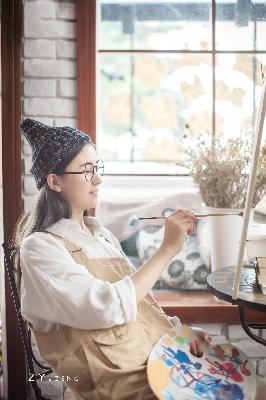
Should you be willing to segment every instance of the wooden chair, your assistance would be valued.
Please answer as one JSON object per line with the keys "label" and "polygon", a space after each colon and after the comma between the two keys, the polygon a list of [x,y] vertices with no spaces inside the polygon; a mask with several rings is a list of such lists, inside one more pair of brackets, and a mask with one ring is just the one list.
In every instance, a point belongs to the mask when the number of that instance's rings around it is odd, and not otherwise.
{"label": "wooden chair", "polygon": [[4,251],[5,266],[13,299],[18,322],[19,327],[24,348],[30,376],[36,377],[30,381],[36,400],[49,400],[42,396],[40,387],[38,386],[37,381],[41,376],[40,374],[35,375],[35,371],[34,362],[39,368],[43,369],[42,376],[45,375],[45,376],[53,373],[53,370],[49,367],[42,365],[36,358],[33,352],[31,342],[31,331],[30,327],[29,322],[24,319],[21,314],[21,306],[19,297],[15,281],[14,270],[13,258],[17,248],[12,247],[7,241],[2,244]]}
{"label": "wooden chair", "polygon": [[[34,380],[30,381],[36,400],[49,400],[42,396],[40,388],[37,383],[37,380],[44,376],[48,375],[54,372],[51,368],[43,365],[37,360],[33,352],[31,342],[31,334],[30,323],[22,317],[21,312],[21,306],[16,284],[15,281],[14,256],[17,250],[17,248],[11,246],[9,242],[6,241],[1,244],[4,250],[4,255],[6,272],[8,277],[17,317],[19,327],[24,348],[30,376],[34,376],[36,378]],[[64,385],[65,390],[64,393],[64,399],[73,400],[74,396],[71,390]],[[35,375],[35,369],[34,364],[35,364],[44,371]],[[88,210],[90,215],[95,216],[95,207]]]}

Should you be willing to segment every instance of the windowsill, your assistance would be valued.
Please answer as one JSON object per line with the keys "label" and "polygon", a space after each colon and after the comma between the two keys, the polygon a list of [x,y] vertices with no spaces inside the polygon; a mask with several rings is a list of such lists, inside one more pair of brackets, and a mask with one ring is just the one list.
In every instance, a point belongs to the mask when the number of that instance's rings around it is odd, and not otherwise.
{"label": "windowsill", "polygon": [[[209,292],[199,291],[183,291],[185,292],[170,290],[166,290],[152,289],[153,293],[156,299],[167,315],[172,316],[178,316],[182,323],[214,323],[229,324],[240,323],[238,309],[238,307],[225,302],[221,303],[216,300],[216,297]],[[253,323],[262,322],[265,320],[265,313],[260,312],[246,308],[246,320]]]}

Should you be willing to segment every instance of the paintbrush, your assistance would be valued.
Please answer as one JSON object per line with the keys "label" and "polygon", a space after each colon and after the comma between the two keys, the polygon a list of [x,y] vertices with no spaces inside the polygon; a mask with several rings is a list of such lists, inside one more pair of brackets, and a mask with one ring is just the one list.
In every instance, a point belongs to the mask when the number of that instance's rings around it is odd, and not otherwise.
{"label": "paintbrush", "polygon": [[[196,217],[200,217],[217,216],[234,215],[243,216],[244,213],[241,211],[242,212],[234,213],[225,213],[207,214],[196,214],[190,213],[192,214]],[[161,216],[156,216],[154,217],[139,217],[139,220],[146,219],[164,219],[167,217]]]}

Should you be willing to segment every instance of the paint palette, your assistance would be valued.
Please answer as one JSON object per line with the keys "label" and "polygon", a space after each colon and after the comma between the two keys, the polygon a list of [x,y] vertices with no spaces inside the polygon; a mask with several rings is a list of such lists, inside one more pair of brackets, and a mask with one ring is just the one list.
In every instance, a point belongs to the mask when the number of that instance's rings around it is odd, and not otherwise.
{"label": "paint palette", "polygon": [[197,336],[191,327],[184,326],[174,327],[164,333],[154,346],[149,356],[147,364],[147,375],[149,383],[153,391],[158,398],[164,400],[200,400],[204,399],[209,400],[254,400],[256,393],[256,376],[252,365],[245,354],[234,346],[228,343],[217,345],[211,345],[203,344],[203,353],[202,357],[194,356],[189,349],[191,341]]}

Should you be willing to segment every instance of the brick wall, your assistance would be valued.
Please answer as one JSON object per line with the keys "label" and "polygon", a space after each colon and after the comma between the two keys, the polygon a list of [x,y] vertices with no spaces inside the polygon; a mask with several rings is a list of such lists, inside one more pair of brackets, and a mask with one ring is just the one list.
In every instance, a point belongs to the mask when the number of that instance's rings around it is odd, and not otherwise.
{"label": "brick wall", "polygon": [[[43,0],[32,1],[26,0],[24,10],[24,25],[22,71],[22,118],[31,117],[53,126],[62,125],[68,125],[76,127],[77,105],[77,87],[76,80],[77,76],[76,47],[76,24],[75,1],[55,1]],[[23,193],[24,211],[27,211],[38,192],[36,186],[35,181],[29,171],[31,166],[31,149],[26,140],[22,137],[23,144],[22,149],[22,156],[24,169],[23,178]],[[55,375],[49,375],[39,384],[45,397],[54,400],[63,398],[64,385],[56,380]],[[38,352],[35,344],[32,340],[32,345],[35,355],[45,365]],[[36,373],[44,373],[37,366]],[[31,398],[35,399],[32,393]]]}
{"label": "brick wall", "polygon": [[[24,35],[22,69],[23,67],[22,90],[23,95],[22,102],[22,118],[31,117],[50,125],[65,125],[76,126],[77,106],[77,86],[76,81],[77,73],[76,50],[76,17],[74,1],[30,1],[26,0],[24,10]],[[23,140],[23,158],[24,162],[23,197],[25,210],[29,209],[31,203],[37,191],[34,180],[29,173],[31,162],[31,149],[26,140]]]}
{"label": "brick wall", "polygon": [[[77,78],[76,49],[75,2],[71,0],[67,2],[55,1],[33,1],[25,0],[24,38],[23,53],[23,117],[32,117],[42,122],[52,125],[59,125],[66,124],[76,127],[77,105],[76,100],[77,94],[76,76]],[[206,324],[201,326],[213,335],[213,343],[221,343],[227,340],[235,344],[247,354],[251,359],[258,375],[262,375],[266,381],[266,348],[250,339],[239,325],[232,325]],[[31,202],[37,193],[35,182],[29,171],[31,164],[31,149],[25,140],[22,155],[24,164],[23,187],[24,210],[29,209]],[[42,384],[43,394],[52,399],[62,398],[62,387],[56,382],[48,382],[46,377],[46,382]]]}

